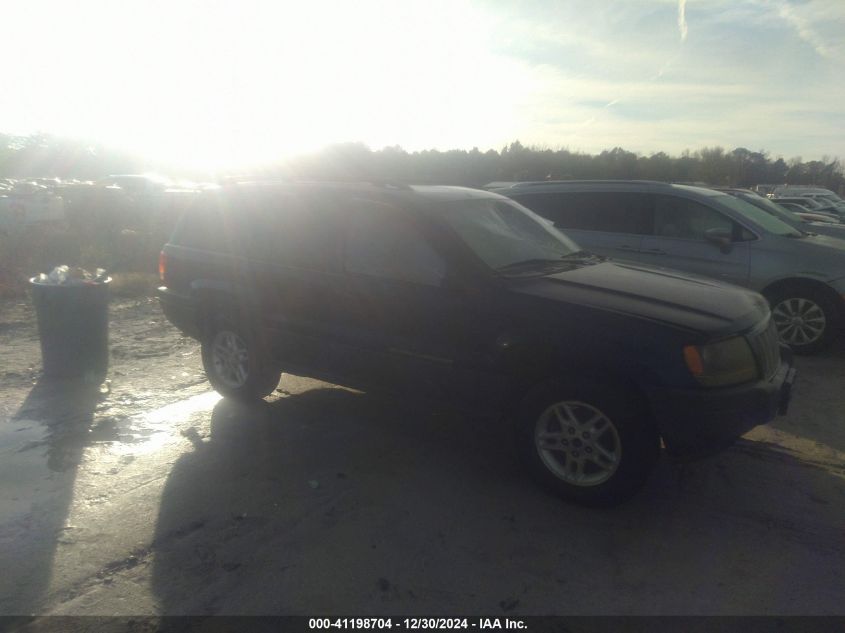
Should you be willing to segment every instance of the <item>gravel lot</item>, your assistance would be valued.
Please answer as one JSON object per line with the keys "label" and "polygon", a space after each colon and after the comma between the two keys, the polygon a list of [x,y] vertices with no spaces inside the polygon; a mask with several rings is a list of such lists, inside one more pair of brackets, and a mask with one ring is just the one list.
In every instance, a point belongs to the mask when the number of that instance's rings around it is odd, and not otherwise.
{"label": "gravel lot", "polygon": [[0,570],[0,614],[442,614],[845,614],[845,340],[825,355],[797,359],[798,378],[790,414],[751,432],[733,448],[716,457],[687,465],[662,460],[645,490],[631,502],[611,510],[589,510],[567,505],[539,490],[523,476],[510,450],[507,430],[493,420],[472,418],[432,405],[405,402],[287,375],[266,404],[248,407],[221,401],[204,380],[197,344],[169,326],[153,299],[112,302],[110,393],[39,381],[40,354],[31,306],[25,300],[0,303]]}

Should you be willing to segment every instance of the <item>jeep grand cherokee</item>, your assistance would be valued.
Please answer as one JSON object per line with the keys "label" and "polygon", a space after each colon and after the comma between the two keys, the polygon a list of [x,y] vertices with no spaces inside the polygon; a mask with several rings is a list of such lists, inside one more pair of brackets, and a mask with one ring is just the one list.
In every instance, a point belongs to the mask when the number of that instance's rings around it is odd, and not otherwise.
{"label": "jeep grand cherokee", "polygon": [[177,327],[202,342],[202,358],[210,383],[225,397],[248,400],[265,397],[277,386],[283,371],[365,389],[386,389],[408,395],[441,398],[469,408],[504,413],[515,422],[518,448],[534,476],[570,501],[606,505],[626,498],[643,485],[660,452],[661,439],[670,452],[683,455],[719,448],[786,409],[794,375],[789,351],[779,345],[767,302],[757,293],[724,283],[643,266],[614,263],[585,252],[546,221],[515,202],[496,194],[455,187],[417,187],[358,184],[241,184],[206,193],[185,213],[161,255],[159,296],[166,315]]}

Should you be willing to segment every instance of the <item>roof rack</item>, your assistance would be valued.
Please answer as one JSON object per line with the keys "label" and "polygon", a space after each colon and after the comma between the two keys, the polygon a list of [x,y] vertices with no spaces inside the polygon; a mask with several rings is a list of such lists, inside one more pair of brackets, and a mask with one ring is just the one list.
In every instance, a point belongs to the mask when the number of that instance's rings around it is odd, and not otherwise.
{"label": "roof rack", "polygon": [[664,185],[669,183],[661,181],[629,179],[583,179],[581,180],[553,180],[516,182],[510,185],[511,188],[527,187],[562,184],[594,184],[598,183],[605,184],[655,184]]}
{"label": "roof rack", "polygon": [[222,185],[253,185],[276,184],[305,185],[342,186],[370,186],[393,190],[413,191],[412,187],[406,183],[390,181],[355,180],[302,180],[281,176],[234,175],[219,178],[218,183]]}
{"label": "roof rack", "polygon": [[406,183],[395,182],[391,181],[366,181],[370,184],[377,187],[394,190],[413,191],[412,187]]}

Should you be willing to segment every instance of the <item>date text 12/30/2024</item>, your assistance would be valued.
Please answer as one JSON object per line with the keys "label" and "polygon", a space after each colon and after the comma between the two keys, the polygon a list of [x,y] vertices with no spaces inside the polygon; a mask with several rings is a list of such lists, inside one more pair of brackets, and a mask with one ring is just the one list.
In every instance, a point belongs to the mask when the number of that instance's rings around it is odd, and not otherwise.
{"label": "date text 12/30/2024", "polygon": [[348,629],[365,630],[369,629],[376,630],[391,629],[416,630],[425,629],[434,630],[451,629],[502,630],[506,629],[515,630],[522,630],[527,629],[525,622],[519,619],[493,617],[489,618],[438,618],[434,617],[398,618],[381,617],[379,618],[309,618],[308,629],[315,630]]}

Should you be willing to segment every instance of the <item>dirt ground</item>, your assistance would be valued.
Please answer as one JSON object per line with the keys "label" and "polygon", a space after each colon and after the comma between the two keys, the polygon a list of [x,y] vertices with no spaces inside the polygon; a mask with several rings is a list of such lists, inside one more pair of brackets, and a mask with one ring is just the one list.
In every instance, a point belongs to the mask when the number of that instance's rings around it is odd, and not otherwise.
{"label": "dirt ground", "polygon": [[725,453],[690,465],[662,460],[644,491],[628,504],[604,511],[569,506],[538,489],[523,475],[509,447],[509,432],[493,421],[287,375],[267,403],[249,407],[222,401],[206,384],[196,342],[183,337],[165,321],[154,299],[113,301],[110,310],[110,391],[40,380],[40,356],[32,309],[26,300],[0,303],[0,614],[295,614],[299,615],[600,614],[845,614],[845,340],[825,355],[797,359],[798,378],[790,414],[751,432]]}

